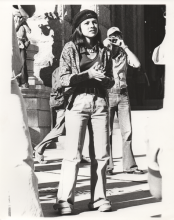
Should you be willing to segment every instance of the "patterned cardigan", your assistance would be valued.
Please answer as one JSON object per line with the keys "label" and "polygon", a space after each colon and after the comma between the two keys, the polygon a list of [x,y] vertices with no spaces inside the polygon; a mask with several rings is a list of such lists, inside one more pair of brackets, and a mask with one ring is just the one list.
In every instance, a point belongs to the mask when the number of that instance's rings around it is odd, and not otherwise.
{"label": "patterned cardigan", "polygon": [[[59,67],[60,69],[60,75],[61,85],[64,87],[73,87],[77,87],[80,82],[84,81],[89,80],[89,77],[88,72],[80,72],[80,61],[78,52],[75,45],[71,40],[70,42],[66,43],[61,54]],[[113,87],[114,83],[115,83],[113,75],[112,66],[112,59],[108,56],[107,51],[103,48],[104,49],[99,48],[100,61],[101,60],[102,61],[106,71],[106,77],[101,81],[101,85],[106,89]]]}

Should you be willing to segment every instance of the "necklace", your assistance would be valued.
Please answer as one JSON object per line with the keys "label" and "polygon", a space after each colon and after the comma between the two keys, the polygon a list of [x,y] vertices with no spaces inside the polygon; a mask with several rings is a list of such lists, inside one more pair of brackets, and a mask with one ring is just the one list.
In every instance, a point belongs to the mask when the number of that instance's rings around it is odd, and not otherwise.
{"label": "necklace", "polygon": [[91,53],[95,53],[97,50],[97,45],[93,46],[91,49],[87,48],[86,47],[87,52]]}

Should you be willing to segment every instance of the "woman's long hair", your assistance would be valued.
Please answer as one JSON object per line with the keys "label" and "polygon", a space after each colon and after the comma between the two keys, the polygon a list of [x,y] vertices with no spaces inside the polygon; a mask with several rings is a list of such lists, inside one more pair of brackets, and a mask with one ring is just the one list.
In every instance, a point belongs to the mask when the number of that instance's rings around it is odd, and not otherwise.
{"label": "woman's long hair", "polygon": [[[69,40],[73,42],[76,46],[79,52],[80,47],[86,46],[85,45],[85,38],[83,34],[82,33],[80,25],[75,29],[75,30],[70,37],[70,39]],[[97,34],[94,38],[95,44],[98,44],[99,47],[103,48],[103,44],[101,38],[101,33],[99,29],[98,28],[98,32]]]}

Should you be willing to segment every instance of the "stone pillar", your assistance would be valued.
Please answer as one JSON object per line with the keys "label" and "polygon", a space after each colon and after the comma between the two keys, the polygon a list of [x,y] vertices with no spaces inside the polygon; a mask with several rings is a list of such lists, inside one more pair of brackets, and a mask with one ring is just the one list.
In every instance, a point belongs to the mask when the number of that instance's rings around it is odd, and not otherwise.
{"label": "stone pillar", "polygon": [[50,114],[49,100],[50,92],[50,88],[46,87],[43,85],[31,85],[29,89],[22,89],[22,92],[24,100],[26,105],[28,117],[28,123],[31,137],[32,145],[34,146],[38,144],[46,135],[50,130],[51,123]]}
{"label": "stone pillar", "polygon": [[50,130],[50,116],[49,99],[51,88],[47,87],[40,83],[34,74],[34,55],[39,52],[37,51],[39,50],[38,46],[35,45],[31,43],[27,51],[27,66],[29,78],[29,89],[22,88],[21,90],[26,106],[28,117],[28,123],[31,137],[32,145],[33,147],[39,143],[45,136]]}
{"label": "stone pillar", "polygon": [[36,85],[37,81],[37,79],[34,75],[34,55],[37,54],[39,50],[38,46],[34,45],[35,44],[30,44],[30,45],[27,50],[27,67],[28,73],[29,79],[28,77],[29,85]]}

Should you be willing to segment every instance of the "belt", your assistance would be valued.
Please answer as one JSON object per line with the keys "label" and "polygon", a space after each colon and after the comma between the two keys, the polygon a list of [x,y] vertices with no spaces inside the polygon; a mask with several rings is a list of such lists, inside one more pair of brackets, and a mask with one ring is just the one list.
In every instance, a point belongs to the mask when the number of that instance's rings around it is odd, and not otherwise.
{"label": "belt", "polygon": [[76,93],[81,93],[94,94],[100,96],[105,96],[105,91],[98,88],[90,88],[80,87],[76,89]]}
{"label": "belt", "polygon": [[108,89],[109,94],[110,93],[121,94],[125,92],[127,92],[127,88],[118,89],[112,88],[110,89]]}

